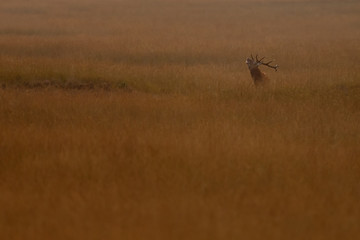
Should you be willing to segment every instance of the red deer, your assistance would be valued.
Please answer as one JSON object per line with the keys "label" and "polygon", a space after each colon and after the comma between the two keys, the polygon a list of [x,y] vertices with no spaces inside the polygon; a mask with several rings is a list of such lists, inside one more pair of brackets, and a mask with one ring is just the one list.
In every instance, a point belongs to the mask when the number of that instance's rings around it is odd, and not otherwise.
{"label": "red deer", "polygon": [[275,69],[275,71],[277,71],[278,65],[272,66],[269,64],[273,62],[274,61],[270,61],[266,63],[264,62],[263,61],[265,57],[264,57],[259,60],[257,54],[255,60],[251,54],[251,58],[247,58],[246,60],[246,64],[247,64],[251,74],[251,76],[254,82],[255,86],[263,85],[269,82],[269,78],[267,77],[265,73],[262,72],[259,68],[260,65],[262,65]]}

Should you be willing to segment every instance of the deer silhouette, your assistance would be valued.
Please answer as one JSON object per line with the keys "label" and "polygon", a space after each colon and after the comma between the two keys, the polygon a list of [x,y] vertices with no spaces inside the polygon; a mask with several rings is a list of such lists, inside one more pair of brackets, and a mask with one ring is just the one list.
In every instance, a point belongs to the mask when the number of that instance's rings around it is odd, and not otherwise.
{"label": "deer silhouette", "polygon": [[256,55],[255,60],[251,53],[251,58],[247,58],[245,63],[247,64],[250,71],[251,76],[254,82],[255,86],[263,85],[269,82],[269,78],[267,77],[265,73],[262,72],[259,68],[260,65],[262,65],[275,69],[276,72],[278,67],[278,65],[272,66],[269,64],[273,62],[274,61],[270,61],[266,63],[262,61],[266,58],[264,57],[259,60],[258,57],[258,55]]}

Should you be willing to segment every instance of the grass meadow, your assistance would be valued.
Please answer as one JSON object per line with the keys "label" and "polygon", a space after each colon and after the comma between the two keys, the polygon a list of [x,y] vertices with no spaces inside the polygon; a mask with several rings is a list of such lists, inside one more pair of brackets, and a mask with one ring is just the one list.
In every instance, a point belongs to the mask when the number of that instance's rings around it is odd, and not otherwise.
{"label": "grass meadow", "polygon": [[[0,4],[0,239],[95,239],[207,239],[358,239],[360,235],[360,1],[254,0],[155,0],[151,1],[39,0],[12,0]],[[280,66],[278,72],[262,67],[271,80],[271,84],[263,88],[255,88],[244,60],[252,53],[274,59]]]}

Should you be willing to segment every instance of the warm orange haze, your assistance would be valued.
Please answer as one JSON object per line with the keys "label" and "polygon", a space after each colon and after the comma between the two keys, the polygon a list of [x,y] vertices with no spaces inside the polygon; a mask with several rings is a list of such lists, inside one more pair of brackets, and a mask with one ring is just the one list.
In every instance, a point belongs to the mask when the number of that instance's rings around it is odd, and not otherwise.
{"label": "warm orange haze", "polygon": [[[0,3],[0,239],[40,239],[115,239],[135,240],[146,239],[204,239],[277,239],[358,239],[360,235],[360,1],[280,0],[269,1],[231,0],[158,0],[154,1],[36,0],[13,0]],[[245,60],[251,55],[266,56],[265,62],[272,60],[281,67],[277,70],[261,66],[269,81],[265,87],[256,88]]]}

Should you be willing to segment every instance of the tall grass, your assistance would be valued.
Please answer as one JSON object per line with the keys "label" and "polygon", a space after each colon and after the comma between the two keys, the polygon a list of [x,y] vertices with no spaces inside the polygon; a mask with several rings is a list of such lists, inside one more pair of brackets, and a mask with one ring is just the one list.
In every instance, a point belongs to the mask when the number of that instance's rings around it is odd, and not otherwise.
{"label": "tall grass", "polygon": [[[360,168],[359,161],[360,120],[359,22],[360,4],[355,1],[211,1],[111,1],[55,1],[35,0],[31,2],[18,0],[0,4],[0,234],[3,239],[338,239],[356,239],[359,235],[358,224],[360,220]],[[268,88],[254,88],[244,61],[251,52],[275,59],[280,66],[278,73],[263,68],[272,81]]]}

